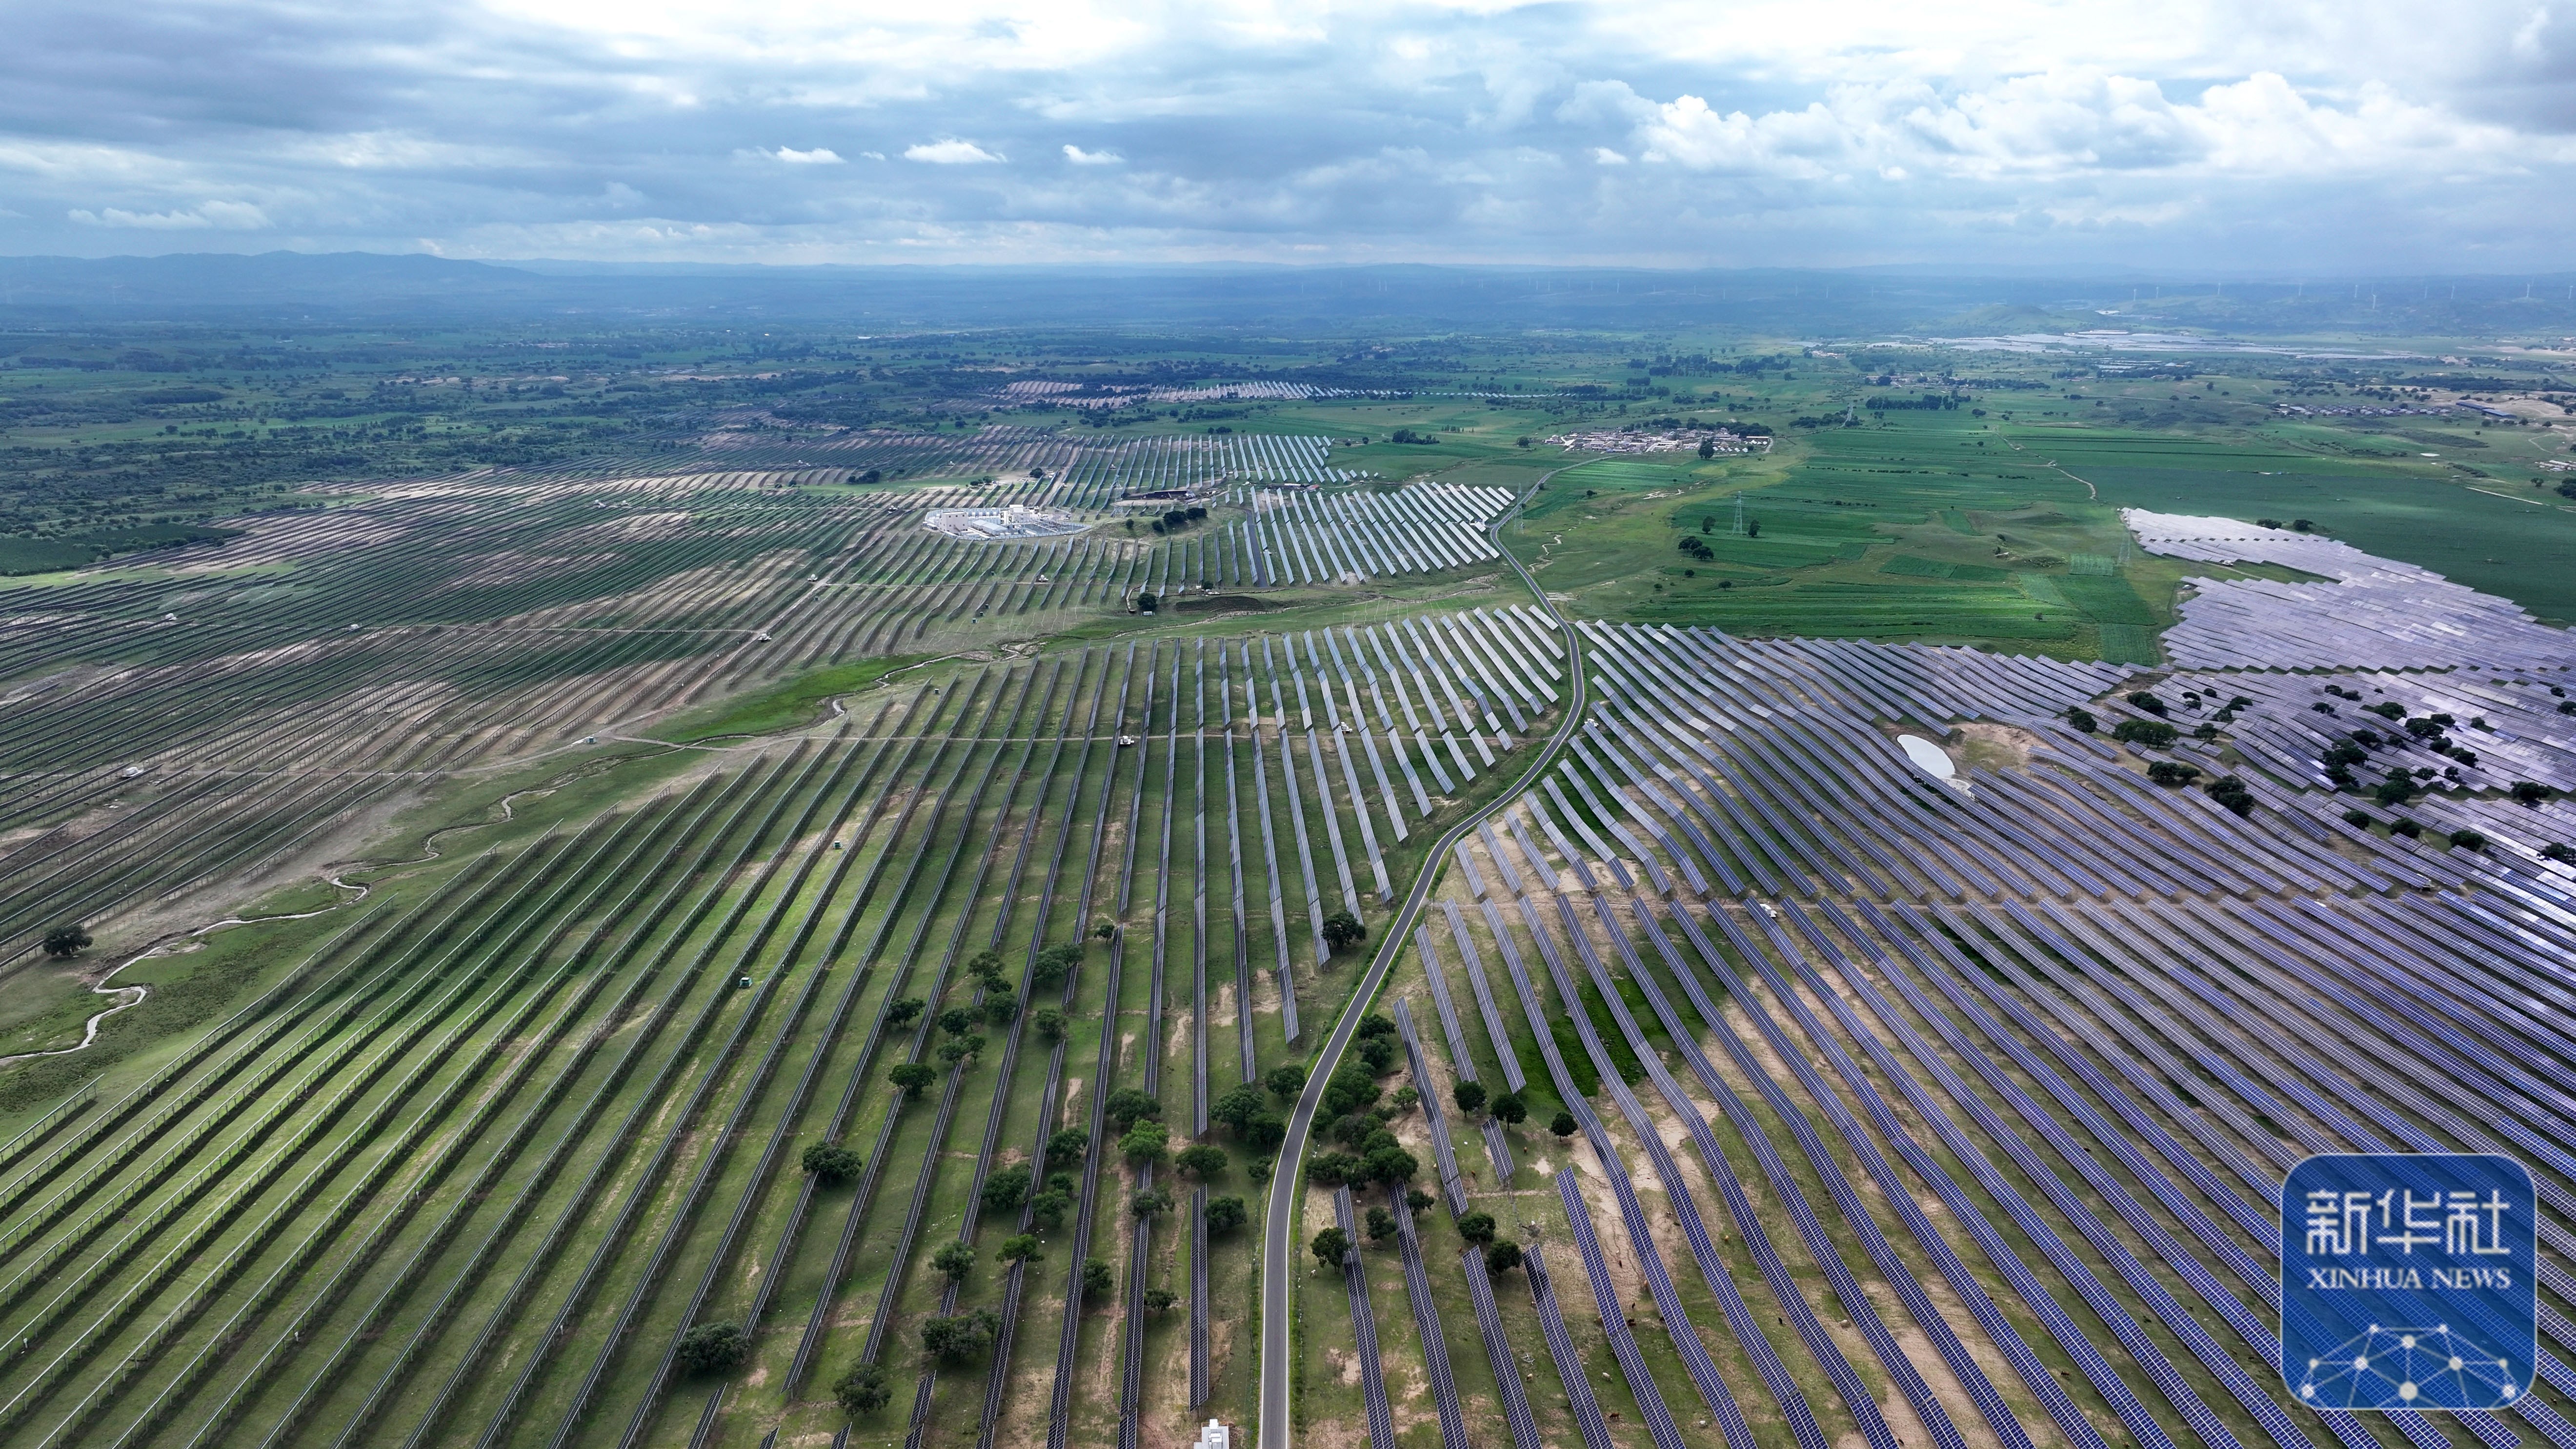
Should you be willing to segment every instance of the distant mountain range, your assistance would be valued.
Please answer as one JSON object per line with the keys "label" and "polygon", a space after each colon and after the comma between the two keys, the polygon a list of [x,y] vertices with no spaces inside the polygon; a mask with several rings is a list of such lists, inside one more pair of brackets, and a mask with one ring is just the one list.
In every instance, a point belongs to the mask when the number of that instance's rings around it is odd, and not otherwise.
{"label": "distant mountain range", "polygon": [[269,252],[96,258],[0,257],[0,325],[153,320],[343,324],[380,320],[749,321],[867,327],[1220,327],[1288,332],[1551,326],[1609,329],[1727,325],[1818,337],[1975,332],[2000,314],[2042,319],[2041,327],[2179,325],[2269,331],[2444,332],[2576,327],[2576,285],[2568,278],[2483,278],[2164,285],[2134,274],[1961,273],[1909,266],[1822,271],[1429,266],[794,266],[455,260],[417,254]]}

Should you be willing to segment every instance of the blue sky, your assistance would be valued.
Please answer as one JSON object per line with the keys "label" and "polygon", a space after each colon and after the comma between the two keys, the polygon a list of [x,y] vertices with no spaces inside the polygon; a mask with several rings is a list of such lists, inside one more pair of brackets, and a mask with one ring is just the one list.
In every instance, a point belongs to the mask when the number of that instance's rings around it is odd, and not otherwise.
{"label": "blue sky", "polygon": [[705,262],[1517,262],[1713,266],[2021,263],[2272,274],[2560,269],[2576,251],[2576,0],[2273,3],[1611,4],[844,4],[557,0],[478,4],[14,0],[0,57],[0,254],[331,250]]}

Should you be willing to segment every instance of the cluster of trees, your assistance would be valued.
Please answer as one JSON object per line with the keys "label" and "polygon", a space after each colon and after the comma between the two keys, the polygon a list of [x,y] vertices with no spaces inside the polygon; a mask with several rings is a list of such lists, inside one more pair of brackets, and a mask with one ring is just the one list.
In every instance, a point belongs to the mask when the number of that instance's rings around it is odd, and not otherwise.
{"label": "cluster of trees", "polygon": [[1208,517],[1208,509],[1196,505],[1185,508],[1168,510],[1153,525],[1154,532],[1160,534],[1179,531],[1193,523],[1202,521]]}
{"label": "cluster of trees", "polygon": [[[1686,556],[1703,563],[1713,561],[1714,553],[1708,544],[1698,535],[1685,534],[1679,540],[1678,549]],[[1703,520],[1704,532],[1707,520]]]}

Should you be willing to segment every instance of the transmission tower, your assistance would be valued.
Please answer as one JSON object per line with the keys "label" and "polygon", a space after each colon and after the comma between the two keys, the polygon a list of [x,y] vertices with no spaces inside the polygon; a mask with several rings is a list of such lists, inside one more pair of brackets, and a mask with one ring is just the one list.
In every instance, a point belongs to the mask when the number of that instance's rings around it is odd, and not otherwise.
{"label": "transmission tower", "polygon": [[1734,517],[1731,532],[1732,536],[1740,537],[1747,536],[1747,524],[1744,500],[1741,490],[1737,490],[1734,495]]}

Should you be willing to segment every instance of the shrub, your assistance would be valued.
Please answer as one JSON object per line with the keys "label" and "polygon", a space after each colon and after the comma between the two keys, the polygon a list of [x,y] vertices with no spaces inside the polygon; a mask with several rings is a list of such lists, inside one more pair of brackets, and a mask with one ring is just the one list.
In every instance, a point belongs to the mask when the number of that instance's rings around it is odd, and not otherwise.
{"label": "shrub", "polygon": [[1430,1194],[1418,1188],[1412,1188],[1406,1192],[1405,1199],[1408,1209],[1417,1215],[1434,1205],[1436,1199]]}
{"label": "shrub", "polygon": [[2381,782],[2373,791],[2374,798],[2382,807],[2391,808],[2403,804],[2416,793],[2413,781],[2401,772],[2392,772],[2389,777]]}
{"label": "shrub", "polygon": [[2152,715],[2163,716],[2168,712],[2168,706],[2158,697],[2149,691],[2136,691],[2128,694],[2125,698],[2129,704]]}
{"label": "shrub", "polygon": [[1398,1227],[1394,1216],[1384,1207],[1372,1206],[1366,1212],[1366,1232],[1371,1241],[1383,1241],[1396,1235]]}
{"label": "shrub", "polygon": [[1369,1037],[1359,1040],[1357,1047],[1358,1055],[1374,1075],[1383,1076],[1394,1070],[1400,1055],[1399,1049],[1395,1042],[1385,1037]]}
{"label": "shrub", "polygon": [[1248,1219],[1248,1211],[1244,1201],[1241,1197],[1227,1196],[1210,1199],[1205,1210],[1208,1229],[1212,1235],[1222,1235],[1240,1228]]}
{"label": "shrub", "polygon": [[1270,1093],[1284,1100],[1293,1099],[1303,1090],[1309,1074],[1303,1064],[1289,1063],[1272,1068],[1265,1076],[1264,1083]]}
{"label": "shrub", "polygon": [[2553,793],[2549,786],[2529,781],[2518,781],[2511,785],[2509,792],[2512,798],[2526,807],[2536,807],[2548,799]]}
{"label": "shrub", "polygon": [[881,1365],[861,1364],[854,1367],[833,1384],[834,1398],[844,1413],[855,1416],[880,1410],[890,1403],[892,1395],[887,1373]]}
{"label": "shrub", "polygon": [[926,1352],[934,1358],[951,1359],[968,1357],[989,1347],[1000,1325],[999,1316],[991,1309],[978,1309],[968,1313],[929,1319],[921,1325],[920,1339]]}
{"label": "shrub", "polygon": [[1223,1150],[1211,1144],[1199,1143],[1181,1150],[1174,1158],[1175,1166],[1181,1171],[1201,1180],[1206,1179],[1224,1171],[1229,1159]]}
{"label": "shrub", "polygon": [[1111,1094],[1104,1107],[1106,1117],[1113,1127],[1123,1132],[1136,1121],[1161,1118],[1163,1111],[1161,1100],[1133,1088],[1121,1088]]}
{"label": "shrub", "polygon": [[1114,1275],[1110,1265],[1104,1260],[1094,1258],[1085,1260],[1082,1272],[1082,1289],[1085,1299],[1096,1299],[1108,1294],[1114,1285]]}
{"label": "shrub", "polygon": [[1374,1182],[1391,1183],[1411,1180],[1419,1171],[1418,1160],[1400,1146],[1382,1146],[1366,1154],[1365,1163],[1367,1177]]}
{"label": "shrub", "polygon": [[1062,1040],[1065,1034],[1065,1019],[1062,1010],[1050,1007],[1040,1009],[1032,1015],[1031,1021],[1040,1039],[1050,1044]]}
{"label": "shrub", "polygon": [[2150,779],[2161,786],[2177,787],[2188,783],[2202,773],[2196,766],[2172,761],[2156,761],[2150,765],[2147,773]]}
{"label": "shrub", "polygon": [[1122,1137],[1119,1144],[1122,1155],[1130,1162],[1160,1164],[1168,1158],[1170,1130],[1160,1122],[1138,1122]]}
{"label": "shrub", "polygon": [[2099,720],[2090,712],[2080,707],[2069,707],[2064,716],[2070,727],[2079,732],[2089,734],[2096,732],[2099,726]]}
{"label": "shrub", "polygon": [[1033,961],[1031,969],[1032,984],[1041,986],[1057,984],[1082,964],[1085,946],[1077,942],[1063,944],[1041,951]]}
{"label": "shrub", "polygon": [[1171,1210],[1173,1201],[1169,1193],[1155,1188],[1138,1194],[1130,1202],[1131,1213],[1138,1219],[1149,1218]]}
{"label": "shrub", "polygon": [[1250,1083],[1238,1083],[1229,1088],[1210,1104],[1209,1115],[1212,1120],[1224,1125],[1240,1134],[1246,1130],[1253,1120],[1266,1114],[1269,1109],[1268,1100],[1262,1090]]}
{"label": "shrub", "polygon": [[801,1164],[804,1171],[826,1185],[833,1185],[858,1177],[864,1168],[864,1157],[854,1150],[831,1143],[814,1143],[805,1148],[801,1156]]}
{"label": "shrub", "polygon": [[2476,851],[2482,850],[2488,842],[2488,838],[2479,831],[2464,828],[2450,832],[2447,838],[2450,845],[2454,848]]}
{"label": "shrub", "polygon": [[2206,793],[2223,807],[2240,816],[2248,816],[2256,803],[2254,797],[2238,777],[2229,774],[2212,782],[2206,787]]}
{"label": "shrub", "polygon": [[1318,1232],[1310,1241],[1310,1252],[1326,1266],[1340,1267],[1349,1251],[1350,1245],[1347,1235],[1338,1227],[1328,1227]]}
{"label": "shrub", "polygon": [[1252,1119],[1241,1132],[1241,1139],[1245,1146],[1255,1151],[1268,1152],[1274,1150],[1284,1141],[1286,1125],[1285,1119],[1273,1112],[1265,1111]]}
{"label": "shrub", "polygon": [[1148,1311],[1157,1314],[1165,1313],[1176,1304],[1178,1298],[1171,1290],[1160,1288],[1148,1289],[1143,1296],[1144,1305]]}
{"label": "shrub", "polygon": [[1305,1174],[1311,1184],[1327,1187],[1338,1187],[1363,1177],[1366,1170],[1364,1162],[1352,1155],[1338,1152],[1322,1152],[1309,1155],[1305,1165]]}
{"label": "shrub", "polygon": [[1420,1102],[1420,1092],[1410,1084],[1398,1088],[1390,1099],[1390,1104],[1396,1114],[1400,1115],[1412,1111]]}
{"label": "shrub", "polygon": [[1059,1130],[1048,1139],[1045,1150],[1045,1158],[1051,1163],[1068,1163],[1078,1161],[1087,1156],[1090,1144],[1090,1137],[1087,1128],[1075,1126]]}
{"label": "shrub", "polygon": [[2349,824],[2357,828],[2368,829],[2373,823],[2373,817],[2358,808],[2345,810],[2342,818]]}
{"label": "shrub", "polygon": [[2560,863],[2576,863],[2576,848],[2562,842],[2551,842],[2541,847],[2540,853],[2543,858]]}
{"label": "shrub", "polygon": [[1032,1178],[1030,1167],[1025,1164],[1016,1164],[993,1171],[986,1179],[980,1194],[982,1203],[987,1209],[997,1212],[1006,1212],[1022,1206],[1028,1199]]}
{"label": "shrub", "polygon": [[1382,1092],[1375,1079],[1363,1064],[1344,1062],[1328,1080],[1323,1099],[1323,1109],[1329,1115],[1339,1117],[1374,1106]]}
{"label": "shrub", "polygon": [[93,944],[93,938],[81,924],[75,923],[55,927],[48,931],[43,942],[43,950],[47,956],[57,959],[68,959]]}
{"label": "shrub", "polygon": [[2389,828],[2392,835],[2413,839],[2419,837],[2422,831],[2421,825],[2414,820],[2401,818],[2392,822]]}
{"label": "shrub", "polygon": [[2114,740],[2124,743],[2138,743],[2150,748],[2166,748],[2173,744],[2178,735],[2176,728],[2168,723],[2152,720],[2128,719],[2118,722],[2113,731]]}
{"label": "shrub", "polygon": [[695,1325],[682,1336],[675,1351],[675,1363],[685,1373],[724,1373],[739,1367],[749,1355],[750,1337],[741,1325],[733,1322],[717,1322]]}

